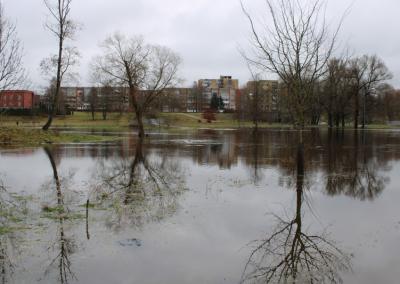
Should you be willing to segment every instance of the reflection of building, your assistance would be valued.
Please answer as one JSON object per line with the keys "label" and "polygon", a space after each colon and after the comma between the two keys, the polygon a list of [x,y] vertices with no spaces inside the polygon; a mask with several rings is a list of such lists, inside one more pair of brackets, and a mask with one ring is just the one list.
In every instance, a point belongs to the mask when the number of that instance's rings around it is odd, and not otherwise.
{"label": "reflection of building", "polygon": [[35,95],[32,91],[20,90],[8,90],[0,92],[0,109],[26,110],[31,110],[34,108],[35,104]]}
{"label": "reflection of building", "polygon": [[224,105],[224,109],[235,110],[236,108],[236,95],[239,88],[239,83],[237,79],[234,79],[230,76],[220,76],[220,79],[202,79],[198,81],[198,85],[205,97],[205,103],[209,105],[203,107],[203,109],[209,107],[210,102],[213,95],[222,98]]}

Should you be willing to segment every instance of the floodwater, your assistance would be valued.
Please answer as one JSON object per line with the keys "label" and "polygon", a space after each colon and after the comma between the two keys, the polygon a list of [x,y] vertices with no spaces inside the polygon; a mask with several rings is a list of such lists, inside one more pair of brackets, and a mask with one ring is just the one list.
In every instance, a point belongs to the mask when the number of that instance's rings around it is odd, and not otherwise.
{"label": "floodwater", "polygon": [[152,133],[141,143],[125,132],[121,141],[107,143],[55,145],[44,148],[0,149],[0,283],[111,283],[115,284],[146,283],[335,283],[399,283],[400,275],[400,132],[392,131],[343,132],[315,130],[305,131],[271,130],[258,132],[202,130],[188,133]]}

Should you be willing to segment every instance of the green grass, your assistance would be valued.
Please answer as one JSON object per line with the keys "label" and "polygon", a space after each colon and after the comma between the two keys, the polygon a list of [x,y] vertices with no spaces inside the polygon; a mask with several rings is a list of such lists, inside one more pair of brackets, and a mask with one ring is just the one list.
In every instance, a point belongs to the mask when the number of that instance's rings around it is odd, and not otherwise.
{"label": "green grass", "polygon": [[12,232],[14,230],[10,227],[4,226],[0,226],[0,235],[4,235]]}
{"label": "green grass", "polygon": [[62,143],[94,142],[99,142],[108,140],[116,138],[102,136],[98,135],[86,135],[70,133],[60,133],[56,131],[43,131],[39,129],[32,129],[16,127],[0,127],[0,145],[23,146],[33,146],[45,144]]}
{"label": "green grass", "polygon": [[[219,129],[229,128],[231,129],[244,128],[251,128],[255,126],[252,121],[239,121],[235,118],[235,114],[221,113],[216,113],[216,120],[209,123],[203,119],[201,113],[159,113],[157,116],[160,122],[160,126],[154,125],[145,125],[145,128],[150,129],[158,128],[172,130],[181,128],[194,129],[206,128]],[[72,115],[68,116],[59,116],[54,119],[52,127],[58,128],[102,130],[111,131],[129,131],[129,123],[134,120],[134,113],[111,113],[107,114],[107,120],[103,120],[101,113],[95,113],[95,120],[92,120],[91,112],[76,112]],[[37,116],[33,117],[27,116],[3,116],[0,116],[0,127],[32,129],[33,128],[40,128],[47,120],[47,116]],[[62,135],[53,133],[50,140],[55,143],[60,142],[74,142],[101,141],[101,138],[90,135],[90,137],[79,135]],[[291,124],[267,123],[259,123],[259,128],[292,128]],[[372,124],[367,126],[368,129],[396,129],[400,128],[383,124]],[[325,124],[319,127],[327,127]],[[350,129],[353,126],[349,124]]]}
{"label": "green grass", "polygon": [[[117,130],[128,127],[129,123],[133,116],[133,114],[127,114],[111,113],[107,114],[107,120],[103,120],[101,113],[95,113],[95,120],[92,119],[91,113],[85,112],[76,112],[72,115],[66,116],[58,116],[53,119],[52,127],[83,128]],[[0,126],[12,127],[16,127],[18,122],[18,127],[33,128],[40,128],[47,122],[47,116],[3,116],[0,117]]]}
{"label": "green grass", "polygon": [[[202,128],[212,128],[216,129],[233,128],[233,129],[240,128],[252,128],[254,125],[252,121],[240,121],[240,122],[236,119],[234,114],[226,113],[216,113],[216,121],[213,121],[210,123],[203,119],[201,113],[160,113],[159,116],[164,122],[163,126],[170,127],[184,127],[197,129]],[[282,128],[291,127],[291,125],[283,124],[259,123],[257,127],[264,128]]]}
{"label": "green grass", "polygon": [[366,126],[366,129],[399,129],[400,127],[400,126],[397,126],[385,124],[370,124]]}

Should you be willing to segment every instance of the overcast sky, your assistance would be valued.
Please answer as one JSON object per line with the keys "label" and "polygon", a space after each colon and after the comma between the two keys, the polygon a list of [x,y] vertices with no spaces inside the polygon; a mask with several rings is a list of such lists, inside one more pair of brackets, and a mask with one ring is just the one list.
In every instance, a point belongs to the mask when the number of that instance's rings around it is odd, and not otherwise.
{"label": "overcast sky", "polygon": [[[90,85],[88,66],[91,58],[100,52],[98,45],[107,36],[116,31],[129,35],[143,34],[147,42],[165,45],[176,51],[184,59],[179,75],[185,80],[183,86],[190,86],[194,80],[202,78],[217,78],[221,75],[230,75],[239,79],[241,85],[250,78],[246,65],[238,51],[239,46],[246,48],[249,38],[249,27],[242,13],[239,0],[73,0],[72,15],[83,27],[79,32],[73,45],[77,46],[82,55],[79,71],[80,75],[80,85]],[[400,38],[399,34],[400,24],[400,0],[327,0],[327,19],[334,24],[350,5],[351,9],[343,24],[340,34],[341,47],[347,47],[354,55],[369,54],[377,54],[384,60],[394,76],[391,83],[400,88]],[[44,27],[47,13],[42,0],[3,0],[6,16],[17,23],[18,34],[25,47],[24,61],[35,90],[47,84],[39,70],[40,60],[57,50],[56,41]],[[244,0],[245,5],[256,16],[262,18],[262,12],[266,12],[264,0]]]}

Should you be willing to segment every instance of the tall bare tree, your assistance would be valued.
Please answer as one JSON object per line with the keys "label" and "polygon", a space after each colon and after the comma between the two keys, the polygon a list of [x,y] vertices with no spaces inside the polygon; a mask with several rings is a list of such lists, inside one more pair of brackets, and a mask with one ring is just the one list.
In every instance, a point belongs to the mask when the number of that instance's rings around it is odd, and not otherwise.
{"label": "tall bare tree", "polygon": [[249,63],[267,72],[277,74],[286,86],[288,93],[288,99],[290,110],[293,114],[294,124],[302,129],[305,125],[307,116],[314,94],[315,83],[326,71],[326,66],[333,51],[340,26],[330,34],[323,10],[323,2],[319,0],[305,1],[266,0],[267,15],[272,19],[272,23],[262,27],[258,26],[255,21],[255,17],[242,5],[242,9],[250,24],[252,41],[251,45],[252,49],[251,53],[243,54]]}
{"label": "tall bare tree", "polygon": [[132,37],[128,38],[121,34],[116,33],[106,39],[101,46],[103,50],[103,55],[95,58],[92,65],[93,73],[100,73],[99,77],[103,77],[117,85],[121,85],[129,88],[129,94],[132,106],[135,113],[139,129],[139,137],[144,137],[143,116],[156,97],[162,94],[165,89],[172,87],[179,81],[177,74],[181,59],[177,54],[168,48],[163,46],[145,44],[143,37]]}
{"label": "tall bare tree", "polygon": [[49,70],[47,67],[54,66],[56,74],[56,84],[55,93],[52,99],[47,122],[43,127],[43,130],[48,130],[52,123],[53,118],[56,114],[58,101],[60,94],[61,86],[64,76],[68,72],[69,67],[77,63],[77,56],[78,54],[76,49],[72,47],[65,47],[65,41],[73,38],[77,29],[77,24],[71,20],[71,4],[72,0],[43,0],[51,19],[46,22],[46,28],[57,38],[58,44],[58,50],[57,54],[48,58],[43,60],[41,64],[42,70]]}
{"label": "tall bare tree", "polygon": [[22,61],[23,48],[21,42],[17,36],[16,25],[9,20],[5,17],[2,3],[0,0],[0,90],[3,90],[13,88],[20,86],[26,82],[26,73]]}
{"label": "tall bare tree", "polygon": [[353,79],[351,70],[349,68],[349,60],[345,58],[333,58],[329,61],[327,73],[322,82],[321,99],[321,103],[328,116],[328,124],[330,128],[334,126],[339,127],[341,122],[343,129],[345,126],[345,118],[350,111],[349,107],[352,96],[352,83]]}

